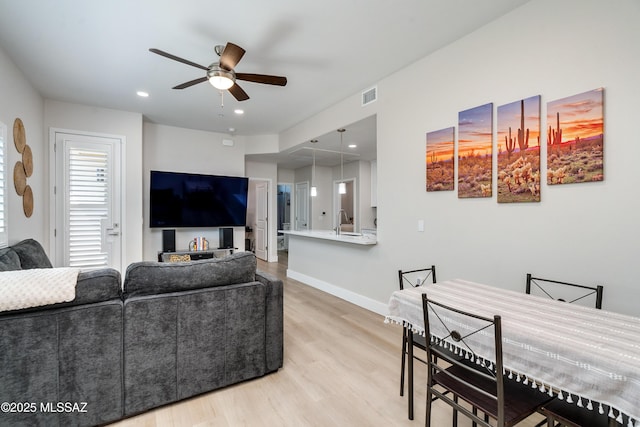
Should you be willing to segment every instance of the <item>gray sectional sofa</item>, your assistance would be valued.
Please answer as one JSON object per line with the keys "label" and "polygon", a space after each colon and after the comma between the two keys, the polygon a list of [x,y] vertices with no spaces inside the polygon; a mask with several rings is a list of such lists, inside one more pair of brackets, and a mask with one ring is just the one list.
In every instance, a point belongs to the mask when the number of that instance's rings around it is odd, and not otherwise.
{"label": "gray sectional sofa", "polygon": [[[277,371],[283,364],[283,306],[282,281],[256,270],[256,259],[252,253],[242,252],[223,258],[172,264],[149,262],[134,263],[127,268],[122,288],[119,272],[110,268],[78,274],[75,301],[19,310],[0,312],[0,403],[9,402],[13,407],[0,411],[0,426],[52,426],[99,425],[212,390]],[[33,268],[50,268],[51,264],[41,246],[32,239],[0,250],[0,271]]]}

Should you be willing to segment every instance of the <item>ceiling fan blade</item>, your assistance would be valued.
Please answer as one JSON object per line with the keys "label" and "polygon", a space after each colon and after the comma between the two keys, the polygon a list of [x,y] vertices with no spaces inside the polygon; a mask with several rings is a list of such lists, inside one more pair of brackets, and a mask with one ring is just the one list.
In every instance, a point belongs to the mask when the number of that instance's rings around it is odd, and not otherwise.
{"label": "ceiling fan blade", "polygon": [[219,65],[227,70],[233,70],[245,53],[244,49],[228,41],[220,57]]}
{"label": "ceiling fan blade", "polygon": [[197,84],[204,82],[208,80],[208,77],[200,77],[202,78],[195,79],[181,84],[174,87],[172,88],[175,89],[184,89],[194,85]]}
{"label": "ceiling fan blade", "polygon": [[249,97],[245,91],[236,83],[227,90],[239,101],[244,101],[249,99]]}
{"label": "ceiling fan blade", "polygon": [[258,83],[274,85],[283,86],[287,85],[287,78],[285,77],[269,75],[260,74],[240,73],[236,73],[236,79]]}
{"label": "ceiling fan blade", "polygon": [[209,69],[208,68],[204,66],[195,63],[182,58],[176,56],[158,49],[152,48],[149,51],[168,58],[188,65],[205,70],[205,71]]}

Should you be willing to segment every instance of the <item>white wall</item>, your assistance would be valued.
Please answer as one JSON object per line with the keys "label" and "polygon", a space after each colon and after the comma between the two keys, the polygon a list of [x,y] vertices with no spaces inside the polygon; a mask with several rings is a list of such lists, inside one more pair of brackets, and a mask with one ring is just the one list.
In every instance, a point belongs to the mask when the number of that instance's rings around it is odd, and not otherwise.
{"label": "white wall", "polygon": [[[523,291],[526,272],[573,281],[605,285],[604,308],[638,316],[640,288],[637,284],[635,268],[640,234],[638,184],[636,160],[640,158],[635,119],[640,92],[638,45],[640,41],[640,1],[620,0],[614,4],[598,0],[533,0],[522,7],[378,83],[377,119],[378,141],[378,246],[364,250],[339,249],[307,254],[315,262],[307,262],[290,251],[289,269],[379,303],[376,308],[383,313],[390,293],[397,288],[396,270],[436,264],[439,280],[463,278]],[[542,202],[533,204],[497,204],[495,178],[493,199],[458,199],[456,192],[425,193],[425,132],[457,125],[457,112],[493,101],[495,107],[540,93],[542,97],[542,129],[546,129],[546,102],[604,86],[605,90],[605,182],[541,187]],[[363,115],[356,95],[281,135],[283,144],[305,140]],[[425,220],[426,232],[417,232],[417,220]],[[547,171],[542,161],[542,177]]]}
{"label": "white wall", "polygon": [[[125,183],[122,229],[126,238],[124,244],[123,263],[124,267],[142,258],[142,175],[141,171],[142,157],[142,115],[138,113],[127,112],[48,100],[45,100],[44,113],[44,128],[47,133],[47,147],[49,146],[48,133],[50,128],[55,128],[124,136],[126,140],[124,150],[123,178]],[[47,191],[49,191],[47,180]]]}
{"label": "white wall", "polygon": [[[243,138],[232,138],[227,134],[208,132],[148,123],[144,123],[144,163],[142,175],[144,208],[144,246],[143,260],[156,260],[158,251],[162,251],[162,229],[149,227],[149,179],[151,170],[235,176],[244,176],[244,156],[245,144]],[[212,247],[217,247],[219,236],[217,228],[198,229],[190,228],[177,228],[176,233],[176,250],[188,250],[189,242],[198,235],[207,238]],[[244,227],[234,227],[234,242],[244,242]],[[226,146],[222,144],[223,139],[233,139],[233,146]]]}
{"label": "white wall", "polygon": [[[0,92],[1,96],[0,105],[0,119],[7,127],[7,161],[5,166],[7,170],[8,235],[10,244],[14,244],[23,239],[33,238],[40,242],[48,252],[48,177],[48,169],[43,118],[44,101],[0,47]],[[16,162],[22,160],[22,155],[17,151],[13,142],[13,125],[16,118],[21,118],[25,128],[26,142],[32,150],[34,170],[33,175],[27,179],[27,184],[31,186],[34,196],[34,207],[32,216],[28,218],[24,215],[22,197],[16,194],[13,183],[13,169]]]}

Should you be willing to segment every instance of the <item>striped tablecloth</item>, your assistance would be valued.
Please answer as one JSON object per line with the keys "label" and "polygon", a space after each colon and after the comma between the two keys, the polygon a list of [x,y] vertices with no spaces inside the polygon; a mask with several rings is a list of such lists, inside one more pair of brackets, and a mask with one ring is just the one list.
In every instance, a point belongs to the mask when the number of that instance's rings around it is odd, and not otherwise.
{"label": "striped tablecloth", "polygon": [[[447,305],[488,317],[499,314],[502,318],[504,367],[508,370],[522,374],[522,379],[544,392],[559,391],[559,397],[584,407],[593,407],[593,411],[604,411],[624,425],[640,427],[640,318],[562,302],[457,279],[419,287],[395,291],[390,298],[385,322],[393,322],[411,326],[414,331],[424,333],[424,327],[421,294],[426,292],[429,298]],[[438,322],[430,319],[432,335],[439,336]],[[479,351],[479,355],[491,359],[490,337],[487,338],[486,355]]]}

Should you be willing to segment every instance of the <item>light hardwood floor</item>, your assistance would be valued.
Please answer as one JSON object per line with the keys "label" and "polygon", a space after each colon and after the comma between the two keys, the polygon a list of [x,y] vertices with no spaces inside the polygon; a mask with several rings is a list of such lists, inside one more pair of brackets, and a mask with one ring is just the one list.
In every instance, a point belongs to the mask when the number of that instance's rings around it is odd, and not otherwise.
{"label": "light hardwood floor", "polygon": [[[407,399],[399,395],[401,327],[383,323],[383,317],[286,277],[286,254],[281,254],[279,263],[259,262],[259,268],[284,279],[284,365],[278,372],[164,407],[112,424],[113,427],[163,426],[269,426],[424,426],[425,391],[422,385],[426,380],[426,370],[421,363],[416,363],[415,419],[411,422],[407,417]],[[451,409],[440,402],[435,402],[432,427],[451,426]],[[524,427],[532,427],[541,417],[534,415],[520,424]],[[472,425],[461,415],[458,425],[465,427]]]}

